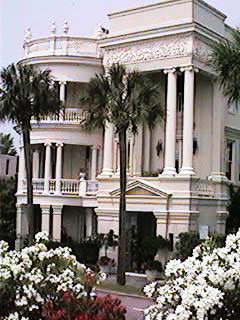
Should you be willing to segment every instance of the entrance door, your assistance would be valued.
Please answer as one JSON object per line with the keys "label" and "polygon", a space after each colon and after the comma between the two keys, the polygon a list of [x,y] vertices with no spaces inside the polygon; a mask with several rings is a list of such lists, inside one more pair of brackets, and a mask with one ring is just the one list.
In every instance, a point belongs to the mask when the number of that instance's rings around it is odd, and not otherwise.
{"label": "entrance door", "polygon": [[139,273],[142,267],[142,263],[139,252],[140,253],[139,249],[141,248],[141,243],[147,238],[156,236],[156,219],[152,212],[127,212],[128,218],[128,229],[127,236],[128,234],[127,244],[128,248],[127,249],[127,265],[129,270],[134,271],[137,269]]}

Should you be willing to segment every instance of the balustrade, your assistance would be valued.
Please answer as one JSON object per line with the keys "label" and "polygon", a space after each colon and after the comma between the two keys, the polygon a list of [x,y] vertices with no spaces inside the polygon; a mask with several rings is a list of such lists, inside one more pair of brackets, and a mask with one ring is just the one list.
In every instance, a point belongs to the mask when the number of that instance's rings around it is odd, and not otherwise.
{"label": "balustrade", "polygon": [[[42,116],[40,119],[39,123],[75,123],[79,124],[84,118],[84,112],[82,109],[76,108],[65,108],[62,115],[61,116],[56,114],[55,114],[48,116]],[[37,123],[37,119],[33,117],[32,122],[33,123]]]}
{"label": "balustrade", "polygon": [[96,181],[95,180],[93,181],[88,180],[87,183],[87,188],[86,193],[90,195],[91,193],[91,195],[95,195],[97,193],[98,189],[98,184],[100,184]]}
{"label": "balustrade", "polygon": [[[61,184],[61,188],[60,193],[66,195],[70,194],[73,195],[79,195],[80,193],[80,185],[86,183],[86,186],[84,187],[86,196],[87,195],[96,195],[96,194],[98,190],[98,182],[94,180],[85,180],[81,181],[76,179],[62,179],[60,180]],[[39,193],[43,193],[44,191],[44,179],[42,178],[37,178],[32,180],[33,186],[33,192]],[[56,179],[49,179],[49,184],[48,182],[49,190],[48,188],[49,193],[54,193],[56,190]],[[27,181],[26,179],[22,179],[22,190],[18,190],[26,193],[27,189]],[[82,196],[82,191],[81,194]]]}
{"label": "balustrade", "polygon": [[211,181],[203,179],[199,179],[194,186],[194,191],[197,192],[198,196],[203,197],[214,197],[215,192],[214,189],[213,183]]}
{"label": "balustrade", "polygon": [[61,192],[64,194],[79,194],[79,190],[80,182],[79,180],[71,179],[61,179]]}

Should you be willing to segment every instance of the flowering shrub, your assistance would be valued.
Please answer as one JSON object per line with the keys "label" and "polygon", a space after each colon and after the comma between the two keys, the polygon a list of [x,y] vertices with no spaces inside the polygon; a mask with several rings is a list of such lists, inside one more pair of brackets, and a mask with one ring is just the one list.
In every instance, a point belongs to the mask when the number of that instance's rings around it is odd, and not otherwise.
{"label": "flowering shrub", "polygon": [[120,300],[110,296],[102,297],[98,297],[93,300],[88,299],[88,300],[80,298],[78,299],[74,297],[70,292],[66,292],[63,296],[61,301],[57,303],[51,300],[44,305],[43,310],[43,315],[46,320],[66,320],[70,319],[75,320],[124,320],[125,318],[126,309],[122,306]]}
{"label": "flowering shrub", "polygon": [[233,320],[240,319],[240,229],[236,235],[229,235],[226,240],[225,247],[221,248],[213,248],[211,239],[206,240],[205,242],[193,250],[193,255],[183,262],[179,260],[173,260],[168,263],[165,271],[166,281],[162,286],[160,282],[153,282],[145,287],[144,291],[147,296],[154,299],[155,305],[150,306],[145,312],[146,320],[180,320],[195,319],[202,320],[206,319],[210,320]]}
{"label": "flowering shrub", "polygon": [[42,306],[49,301],[55,301],[56,303],[61,300],[65,292],[71,292],[76,298],[89,299],[92,293],[92,287],[105,276],[101,273],[95,274],[77,261],[75,256],[71,255],[70,249],[66,247],[47,250],[45,243],[48,239],[48,235],[45,231],[37,234],[35,238],[36,242],[34,245],[24,248],[20,251],[8,251],[8,245],[5,241],[0,241],[0,319],[16,320],[25,318],[30,320],[37,319],[42,319]]}

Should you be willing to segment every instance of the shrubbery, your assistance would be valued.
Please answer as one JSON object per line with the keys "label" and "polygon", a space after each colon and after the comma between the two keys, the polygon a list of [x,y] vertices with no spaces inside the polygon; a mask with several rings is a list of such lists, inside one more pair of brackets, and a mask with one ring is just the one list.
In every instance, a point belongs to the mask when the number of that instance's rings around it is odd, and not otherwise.
{"label": "shrubbery", "polygon": [[166,281],[163,285],[159,282],[154,282],[144,288],[145,293],[148,297],[153,298],[156,304],[145,310],[146,320],[206,320],[233,320],[240,319],[240,240],[240,229],[236,235],[229,235],[226,240],[224,248],[216,248],[215,246],[220,244],[218,240],[210,238],[194,249],[192,256],[182,262],[181,260],[172,260],[167,264],[165,272]]}
{"label": "shrubbery", "polygon": [[[49,316],[52,313],[45,311],[57,308],[65,301],[69,307],[84,306],[82,312],[76,314],[76,320],[84,319],[85,320],[107,320],[109,319],[120,320],[124,319],[124,310],[118,301],[109,298],[104,300],[98,299],[94,300],[93,288],[97,282],[104,278],[104,274],[100,273],[95,273],[88,269],[82,264],[78,262],[75,256],[71,254],[71,250],[66,247],[58,247],[54,249],[48,249],[46,245],[48,238],[47,233],[43,232],[36,235],[36,243],[19,251],[9,251],[7,242],[0,241],[0,319],[18,320],[54,319]],[[63,312],[60,309],[56,311],[57,319],[61,320],[70,319],[67,315],[67,311]],[[112,318],[105,317],[105,314],[112,314],[115,316]],[[89,312],[93,317],[87,316]]]}

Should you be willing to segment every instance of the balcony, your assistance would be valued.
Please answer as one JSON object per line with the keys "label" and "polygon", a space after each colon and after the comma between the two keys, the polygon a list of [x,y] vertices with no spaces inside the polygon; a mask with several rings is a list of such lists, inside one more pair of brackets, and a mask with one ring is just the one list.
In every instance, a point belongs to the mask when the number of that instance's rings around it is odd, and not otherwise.
{"label": "balcony", "polygon": [[43,117],[40,120],[40,122],[37,122],[37,120],[33,118],[31,122],[33,124],[80,124],[85,117],[84,115],[84,111],[82,109],[74,108],[65,108],[61,115],[54,115]]}
{"label": "balcony", "polygon": [[[70,195],[83,196],[95,196],[98,190],[98,182],[94,180],[89,180],[67,179],[60,179],[59,191],[57,185],[57,179],[50,179],[38,178],[32,180],[33,187],[33,191],[35,195],[40,194],[55,194],[58,196],[66,196]],[[27,193],[27,183],[26,179],[22,179],[22,184],[20,192]]]}
{"label": "balcony", "polygon": [[39,57],[50,56],[66,56],[85,57],[100,58],[100,52],[97,46],[96,39],[83,37],[67,36],[54,36],[56,35],[34,40],[27,39],[24,44],[25,58]]}

